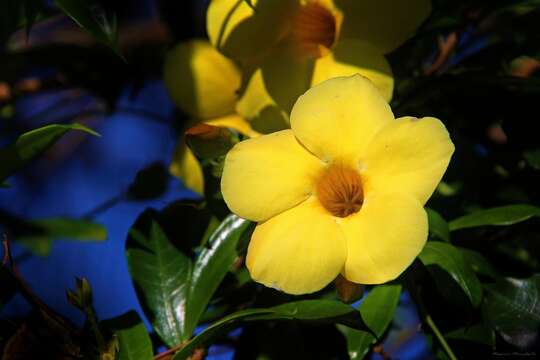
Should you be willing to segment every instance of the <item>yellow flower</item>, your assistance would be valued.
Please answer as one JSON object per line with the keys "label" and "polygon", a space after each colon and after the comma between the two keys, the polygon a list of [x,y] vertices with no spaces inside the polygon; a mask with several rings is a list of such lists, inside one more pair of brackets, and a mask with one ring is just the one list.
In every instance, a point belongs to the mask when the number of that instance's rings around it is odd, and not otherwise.
{"label": "yellow flower", "polygon": [[[180,43],[169,52],[164,65],[164,76],[165,84],[172,99],[178,107],[192,117],[191,125],[201,122],[216,126],[231,128],[246,136],[252,137],[258,135],[247,121],[235,111],[237,99],[237,92],[241,85],[241,78],[240,71],[233,62],[222,55],[205,40],[194,40],[184,43]],[[177,145],[170,168],[172,174],[182,179],[187,187],[201,195],[204,191],[204,178],[202,169],[196,157],[186,145],[182,137]]]}
{"label": "yellow flower", "polygon": [[449,163],[454,147],[443,124],[436,118],[417,119],[410,117],[395,119],[388,104],[369,80],[359,75],[328,80],[312,88],[297,100],[291,114],[291,128],[238,143],[226,156],[221,185],[223,196],[230,209],[239,216],[257,222],[247,253],[247,266],[254,280],[292,294],[310,293],[319,290],[341,274],[349,281],[365,284],[378,284],[394,279],[407,268],[421,250],[427,239],[427,218],[423,207],[441,179]]}
{"label": "yellow flower", "polygon": [[167,55],[164,67],[164,78],[166,87],[173,101],[185,112],[194,118],[203,120],[231,114],[235,111],[236,97],[236,92],[240,87],[241,78],[239,70],[234,63],[219,53],[206,40],[193,40],[176,45]]}
{"label": "yellow flower", "polygon": [[[378,1],[354,0],[254,0],[255,10],[242,0],[212,0],[207,13],[207,30],[211,43],[226,55],[240,62],[248,79],[248,85],[240,101],[243,114],[249,118],[265,116],[264,112],[273,106],[289,113],[295,100],[310,87],[332,77],[352,75],[358,73],[370,79],[388,102],[392,96],[394,82],[390,66],[384,55],[396,48],[410,37],[431,11],[431,0],[382,0]],[[261,104],[261,96],[264,92],[266,100]]]}

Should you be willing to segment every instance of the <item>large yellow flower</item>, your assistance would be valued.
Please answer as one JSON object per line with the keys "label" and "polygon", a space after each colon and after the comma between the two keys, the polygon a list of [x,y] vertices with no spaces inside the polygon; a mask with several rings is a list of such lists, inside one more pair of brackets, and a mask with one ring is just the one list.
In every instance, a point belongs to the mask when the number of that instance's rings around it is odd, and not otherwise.
{"label": "large yellow flower", "polygon": [[443,124],[435,118],[418,119],[410,117],[395,119],[389,105],[369,80],[359,75],[330,79],[312,88],[297,100],[291,114],[291,129],[240,142],[227,154],[221,184],[223,196],[230,209],[241,217],[258,222],[248,249],[247,266],[254,280],[293,294],[309,293],[321,289],[341,273],[349,281],[365,284],[382,283],[396,278],[416,257],[426,242],[428,229],[424,205],[440,181],[449,163],[454,147]]}
{"label": "large yellow flower", "polygon": [[[244,118],[236,112],[237,92],[241,85],[241,77],[240,72],[236,65],[216,50],[208,41],[198,39],[178,44],[169,52],[164,65],[164,81],[170,96],[177,106],[191,117],[190,126],[200,122],[204,122],[210,125],[231,128],[246,136],[252,137],[259,135]],[[186,145],[182,137],[176,147],[170,170],[172,174],[182,179],[187,187],[201,195],[204,191],[204,178],[202,169],[195,156]]]}
{"label": "large yellow flower", "polygon": [[388,102],[392,96],[394,83],[390,66],[384,55],[396,48],[409,38],[431,11],[431,0],[253,0],[254,9],[249,6],[245,0],[212,0],[207,13],[207,29],[211,43],[226,55],[240,62],[249,80],[241,101],[241,109],[247,118],[263,116],[276,106],[288,114],[295,100],[310,87],[330,78],[340,76],[347,76],[358,73],[370,79]]}

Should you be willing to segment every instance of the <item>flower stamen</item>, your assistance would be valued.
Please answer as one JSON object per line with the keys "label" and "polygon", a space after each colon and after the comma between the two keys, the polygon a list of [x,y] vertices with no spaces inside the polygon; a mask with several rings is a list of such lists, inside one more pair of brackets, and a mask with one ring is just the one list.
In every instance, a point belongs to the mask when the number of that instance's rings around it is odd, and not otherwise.
{"label": "flower stamen", "polygon": [[325,170],[318,180],[316,188],[318,198],[323,207],[334,216],[343,218],[360,211],[364,200],[364,195],[361,176],[357,171],[349,167],[338,165],[332,165]]}

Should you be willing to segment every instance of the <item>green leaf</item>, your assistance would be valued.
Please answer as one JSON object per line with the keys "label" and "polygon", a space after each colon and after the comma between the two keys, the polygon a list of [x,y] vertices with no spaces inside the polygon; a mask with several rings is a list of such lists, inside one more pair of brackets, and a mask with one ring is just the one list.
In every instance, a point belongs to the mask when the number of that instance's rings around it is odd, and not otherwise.
{"label": "green leaf", "polygon": [[432,235],[438,238],[447,242],[450,242],[450,235],[449,226],[445,219],[436,211],[428,208],[426,208],[427,216],[428,214],[429,231]]}
{"label": "green leaf", "polygon": [[119,343],[119,349],[118,360],[153,360],[153,349],[151,340],[144,324],[137,313],[134,311],[130,311],[113,319],[112,318],[102,322],[103,326],[111,330],[118,337]]}
{"label": "green leaf", "polygon": [[104,241],[107,237],[107,229],[101,225],[85,220],[62,218],[54,218],[50,219],[45,219],[30,221],[27,223],[32,227],[41,230],[37,233],[21,234],[14,239],[27,247],[36,254],[41,256],[45,256],[49,254],[51,250],[53,241],[56,240],[94,241]]}
{"label": "green leaf", "polygon": [[494,226],[501,226],[510,225],[524,221],[535,216],[540,216],[540,208],[529,205],[510,205],[477,211],[471,214],[452,220],[449,224],[450,230],[453,231],[460,229],[468,228],[491,225]]}
{"label": "green leaf", "polygon": [[153,163],[139,171],[136,175],[134,180],[130,185],[128,189],[128,195],[129,199],[138,200],[148,200],[157,198],[161,196],[166,192],[169,176],[168,169],[160,162]]}
{"label": "green leaf", "polygon": [[465,260],[471,267],[475,272],[481,275],[493,278],[499,277],[499,274],[482,254],[476,251],[468,249],[463,248],[459,248],[464,257]]}
{"label": "green leaf", "polygon": [[540,275],[537,274],[530,278],[526,279],[517,279],[513,278],[501,279],[496,283],[485,286],[485,297],[482,308],[482,312],[485,320],[508,342],[516,346],[523,348],[527,348],[534,344],[538,339],[540,326]]}
{"label": "green leaf", "polygon": [[275,320],[297,320],[338,323],[369,331],[360,314],[357,310],[350,306],[337,301],[327,300],[303,300],[289,303],[269,308],[249,309],[237,312],[225,317],[211,325],[196,336],[185,345],[173,358],[173,360],[180,360],[187,359],[196,348],[202,345],[210,342],[213,337],[229,329],[240,321]]}
{"label": "green leaf", "polygon": [[501,15],[507,13],[517,16],[522,16],[527,14],[533,11],[537,10],[540,5],[540,0],[525,0],[523,1],[516,1],[511,5],[498,9],[494,14]]}
{"label": "green leaf", "polygon": [[246,231],[250,224],[249,222],[234,215],[229,215],[214,232],[208,241],[208,247],[204,247],[196,259],[193,269],[194,270],[190,280],[191,281],[186,312],[186,326],[183,340],[189,339],[213,294],[234,262],[237,256],[236,249],[238,243],[244,231]]}
{"label": "green leaf", "polygon": [[146,237],[135,229],[130,230],[134,241],[128,243],[127,254],[129,268],[139,296],[145,306],[147,314],[156,331],[166,344],[172,347],[190,338],[213,294],[223,279],[236,258],[236,246],[242,234],[250,223],[231,214],[217,228],[208,241],[208,246],[202,249],[194,262],[187,256],[180,251],[169,241],[161,228],[155,221],[152,225],[150,235]]}
{"label": "green leaf", "polygon": [[45,229],[48,235],[56,239],[70,239],[83,241],[88,240],[105,240],[107,236],[106,228],[99,224],[94,223],[87,220],[83,220],[63,218],[54,218],[50,219],[33,221],[33,223]]}
{"label": "green leaf", "polygon": [[68,16],[74,20],[79,26],[90,34],[98,41],[109,47],[120,57],[125,61],[125,60],[119,49],[118,44],[117,24],[116,17],[109,19],[102,13],[98,13],[98,9],[86,0],[55,0],[55,4]]}
{"label": "green leaf", "polygon": [[71,130],[83,131],[92,135],[99,136],[96,132],[80,124],[65,125],[51,124],[25,133],[19,137],[15,143],[8,147],[0,150],[0,182],[2,182],[11,175],[25,166],[29,162],[56,143],[64,134]]}
{"label": "green leaf", "polygon": [[447,243],[435,241],[429,241],[419,255],[420,259],[425,266],[438,266],[447,272],[460,286],[475,307],[479,305],[482,299],[482,289],[481,284],[474,272],[466,261],[459,249]]}
{"label": "green leaf", "polygon": [[347,345],[350,359],[363,359],[370,349],[371,346],[377,342],[381,338],[392,321],[399,299],[401,292],[401,285],[397,284],[387,284],[374,287],[368,294],[365,299],[361,304],[359,308],[362,318],[370,329],[375,333],[376,337],[365,331],[352,329],[344,326],[339,325],[339,330],[343,333],[347,340]]}
{"label": "green leaf", "polygon": [[479,323],[472,326],[465,327],[457,329],[445,334],[444,337],[449,339],[464,340],[470,341],[482,344],[493,347],[495,343],[495,336],[494,331],[486,327],[484,323]]}
{"label": "green leaf", "polygon": [[150,234],[146,237],[135,229],[131,229],[130,234],[134,241],[127,247],[127,258],[129,269],[137,291],[139,299],[145,308],[146,313],[156,332],[168,346],[174,346],[183,340],[184,321],[185,315],[182,310],[186,305],[186,293],[189,286],[189,280],[192,270],[192,265],[190,259],[171,244],[159,225],[154,222],[151,227]]}
{"label": "green leaf", "polygon": [[523,153],[523,155],[528,164],[533,168],[537,170],[540,170],[540,149],[535,149],[533,150],[527,151]]}

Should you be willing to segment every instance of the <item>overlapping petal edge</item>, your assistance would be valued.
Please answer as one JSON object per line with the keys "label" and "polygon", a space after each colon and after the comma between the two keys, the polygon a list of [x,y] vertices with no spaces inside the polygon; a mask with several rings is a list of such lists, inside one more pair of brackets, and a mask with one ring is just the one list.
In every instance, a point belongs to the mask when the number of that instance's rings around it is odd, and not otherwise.
{"label": "overlapping petal edge", "polygon": [[[210,40],[214,46],[228,56],[247,66],[243,76],[251,79],[242,96],[240,113],[248,119],[264,117],[264,113],[289,113],[297,97],[310,87],[330,78],[360,73],[372,80],[388,102],[392,97],[394,83],[391,68],[383,55],[393,50],[406,41],[431,12],[431,0],[386,0],[374,2],[349,0],[254,0],[255,10],[243,1],[229,0],[212,0],[207,15],[207,28]],[[328,44],[310,45],[307,53],[300,56],[291,29],[294,34],[296,15],[309,6],[319,8],[325,11],[311,11],[307,19],[315,19],[326,16],[333,21],[333,27],[321,27],[325,29],[333,29],[333,40]],[[313,32],[315,24],[309,22],[308,29],[299,36],[312,40],[317,37]],[[322,43],[331,37],[321,36]],[[261,103],[261,93],[266,100]]]}
{"label": "overlapping petal edge", "polygon": [[[255,137],[259,135],[244,118],[235,112],[237,97],[236,93],[241,84],[240,71],[232,61],[221,54],[207,40],[195,39],[177,45],[169,52],[164,67],[164,78],[168,92],[175,104],[192,118],[192,124],[199,122],[204,122],[211,125],[230,128],[247,137]],[[200,163],[181,137],[174,151],[173,158],[169,168],[171,174],[181,179],[186,187],[199,194],[204,194],[205,181]]]}
{"label": "overlapping petal edge", "polygon": [[[309,90],[297,100],[291,114],[291,130],[285,130],[239,143],[227,154],[222,179],[222,193],[227,204],[234,213],[258,223],[248,248],[247,265],[253,278],[257,281],[293,294],[311,293],[319,290],[332,281],[340,273],[353,283],[374,284],[390,281],[402,273],[420,252],[427,239],[427,219],[423,206],[440,181],[449,163],[454,147],[443,124],[436,118],[394,118],[390,108],[372,83],[360,75],[327,80]],[[329,212],[316,188],[323,173],[336,164],[356,171],[362,180],[363,203],[360,211],[340,218]]]}

